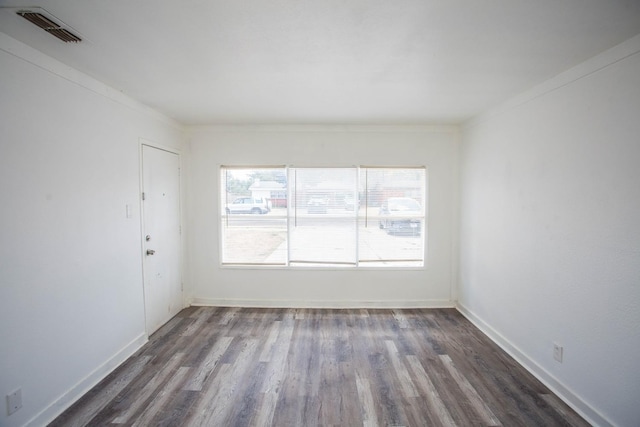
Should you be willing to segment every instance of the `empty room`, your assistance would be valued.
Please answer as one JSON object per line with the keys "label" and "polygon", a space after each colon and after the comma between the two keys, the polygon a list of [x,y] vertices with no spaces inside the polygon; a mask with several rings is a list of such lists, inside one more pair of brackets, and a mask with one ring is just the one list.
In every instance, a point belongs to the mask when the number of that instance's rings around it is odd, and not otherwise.
{"label": "empty room", "polygon": [[0,427],[109,425],[240,426],[639,426],[640,419],[640,2],[633,0],[493,0],[165,1],[0,0]]}

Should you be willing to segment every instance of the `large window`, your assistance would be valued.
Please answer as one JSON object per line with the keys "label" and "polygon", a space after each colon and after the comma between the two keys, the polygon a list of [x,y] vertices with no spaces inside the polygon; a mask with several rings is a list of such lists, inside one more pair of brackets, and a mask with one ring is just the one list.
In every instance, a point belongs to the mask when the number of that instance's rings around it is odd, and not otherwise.
{"label": "large window", "polygon": [[331,267],[420,267],[424,265],[426,232],[427,180],[425,168],[353,167],[331,168],[273,167],[221,167],[221,203],[222,265],[263,265]]}

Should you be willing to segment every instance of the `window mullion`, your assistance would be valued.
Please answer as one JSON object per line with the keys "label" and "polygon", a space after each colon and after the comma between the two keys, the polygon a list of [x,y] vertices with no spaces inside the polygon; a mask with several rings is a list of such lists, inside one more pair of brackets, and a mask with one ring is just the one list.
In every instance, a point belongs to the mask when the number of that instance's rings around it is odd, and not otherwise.
{"label": "window mullion", "polygon": [[[291,251],[291,231],[292,223],[290,219],[291,217],[291,206],[293,197],[291,196],[294,194],[291,189],[290,169],[286,167],[287,185],[286,193],[287,195],[287,208],[286,212],[287,226],[287,237],[286,235],[287,242],[287,246],[286,265],[290,267]],[[295,182],[294,184],[294,190],[295,188]],[[295,169],[294,172],[295,175]]]}
{"label": "window mullion", "polygon": [[356,173],[354,197],[354,210],[355,232],[355,257],[356,267],[359,267],[360,251],[359,228],[359,188],[360,172],[360,168],[356,166]]}

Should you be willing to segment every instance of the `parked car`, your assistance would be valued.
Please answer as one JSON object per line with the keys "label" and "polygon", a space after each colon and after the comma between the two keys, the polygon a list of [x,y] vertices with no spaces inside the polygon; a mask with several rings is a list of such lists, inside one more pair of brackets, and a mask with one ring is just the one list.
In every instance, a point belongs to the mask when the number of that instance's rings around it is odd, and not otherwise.
{"label": "parked car", "polygon": [[379,210],[379,228],[386,230],[388,234],[407,234],[420,235],[423,212],[422,208],[419,202],[414,199],[406,197],[393,197],[384,201]]}
{"label": "parked car", "polygon": [[242,197],[236,199],[231,203],[227,205],[225,209],[227,214],[235,213],[248,214],[266,214],[271,210],[269,201],[265,198]]}
{"label": "parked car", "polygon": [[307,204],[307,212],[311,214],[323,214],[327,213],[327,209],[328,201],[326,198],[313,196],[309,200]]}

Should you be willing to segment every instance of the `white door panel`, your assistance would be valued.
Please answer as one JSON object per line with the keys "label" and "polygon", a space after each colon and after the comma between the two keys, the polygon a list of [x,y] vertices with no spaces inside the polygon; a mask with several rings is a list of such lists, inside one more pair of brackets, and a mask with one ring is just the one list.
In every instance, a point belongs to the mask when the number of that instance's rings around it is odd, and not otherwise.
{"label": "white door panel", "polygon": [[144,289],[147,334],[151,334],[182,309],[182,295],[180,249],[180,159],[178,154],[148,146],[142,145],[143,191]]}

